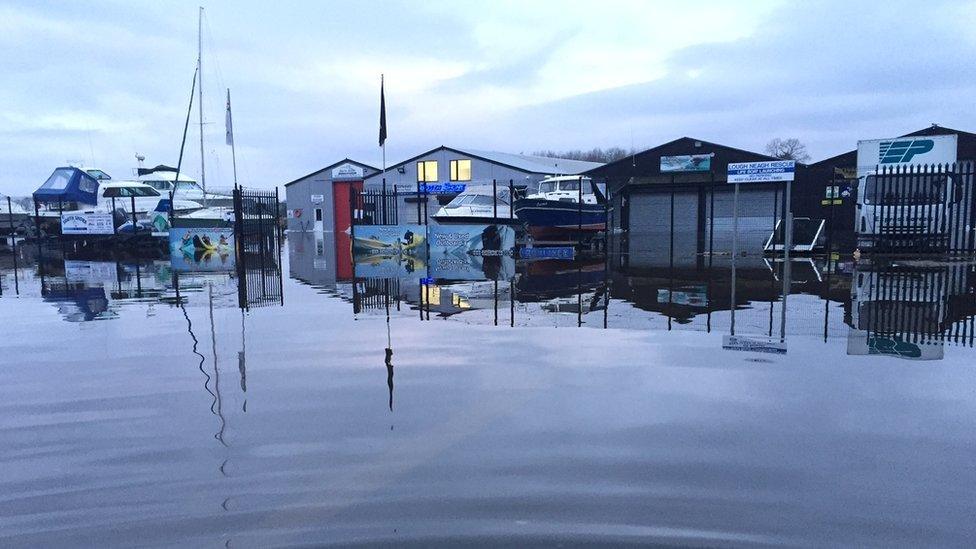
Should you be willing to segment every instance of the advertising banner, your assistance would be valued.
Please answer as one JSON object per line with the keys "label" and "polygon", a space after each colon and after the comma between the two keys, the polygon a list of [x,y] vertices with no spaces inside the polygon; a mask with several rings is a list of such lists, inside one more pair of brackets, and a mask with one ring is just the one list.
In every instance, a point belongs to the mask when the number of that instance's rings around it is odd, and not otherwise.
{"label": "advertising banner", "polygon": [[171,228],[169,232],[170,256],[172,269],[181,272],[220,271],[230,271],[235,269],[235,240],[232,228]]}
{"label": "advertising banner", "polygon": [[417,224],[391,226],[375,225],[356,225],[352,245],[353,249],[354,273],[356,277],[377,278],[419,278],[427,276],[427,262],[428,254],[426,238],[426,226]]}
{"label": "advertising banner", "polygon": [[711,154],[699,154],[696,155],[661,156],[660,160],[660,172],[664,173],[677,172],[708,172],[711,168]]}
{"label": "advertising banner", "polygon": [[791,160],[733,163],[728,164],[727,181],[731,184],[761,182],[772,182],[793,181],[795,172],[795,161]]}
{"label": "advertising banner", "polygon": [[430,277],[437,279],[456,280],[504,280],[512,278],[515,273],[515,232],[513,227],[505,225],[460,224],[462,225],[437,225],[429,227],[430,247]]}
{"label": "advertising banner", "polygon": [[72,212],[66,212],[61,214],[61,220],[62,234],[67,235],[102,235],[114,233],[114,227],[113,218],[111,213],[94,213]]}

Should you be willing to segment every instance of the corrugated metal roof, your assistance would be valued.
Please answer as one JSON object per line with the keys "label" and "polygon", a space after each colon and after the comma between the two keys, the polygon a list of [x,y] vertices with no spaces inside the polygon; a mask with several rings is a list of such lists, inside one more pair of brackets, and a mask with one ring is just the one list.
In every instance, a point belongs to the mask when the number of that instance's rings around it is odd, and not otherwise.
{"label": "corrugated metal roof", "polygon": [[543,174],[564,175],[574,175],[599,167],[603,163],[585,161],[498,152],[469,149],[454,149],[456,150],[494,162],[507,165],[524,171]]}

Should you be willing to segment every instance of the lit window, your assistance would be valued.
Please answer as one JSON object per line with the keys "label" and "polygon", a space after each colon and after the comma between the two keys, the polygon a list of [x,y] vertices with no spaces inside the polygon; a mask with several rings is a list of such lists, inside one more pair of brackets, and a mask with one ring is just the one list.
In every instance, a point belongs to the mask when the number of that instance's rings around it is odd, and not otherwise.
{"label": "lit window", "polygon": [[471,181],[471,160],[467,159],[462,160],[450,160],[450,181]]}
{"label": "lit window", "polygon": [[417,164],[417,182],[438,182],[438,170],[437,161],[419,161]]}

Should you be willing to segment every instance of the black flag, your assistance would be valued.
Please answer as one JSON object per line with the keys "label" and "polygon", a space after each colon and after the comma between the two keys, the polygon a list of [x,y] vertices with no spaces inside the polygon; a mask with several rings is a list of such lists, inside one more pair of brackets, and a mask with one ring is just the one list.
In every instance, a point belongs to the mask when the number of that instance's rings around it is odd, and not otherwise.
{"label": "black flag", "polygon": [[380,115],[379,141],[379,145],[383,146],[387,137],[385,102],[384,88],[383,83],[383,77],[381,74],[381,92]]}

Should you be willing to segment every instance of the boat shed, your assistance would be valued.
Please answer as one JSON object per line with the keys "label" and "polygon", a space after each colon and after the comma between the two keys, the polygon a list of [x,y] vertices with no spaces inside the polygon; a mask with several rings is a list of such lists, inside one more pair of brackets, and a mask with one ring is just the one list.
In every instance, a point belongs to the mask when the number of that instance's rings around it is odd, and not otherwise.
{"label": "boat shed", "polygon": [[391,193],[395,190],[398,196],[399,220],[406,223],[417,222],[419,209],[422,223],[424,196],[418,196],[418,189],[426,190],[427,216],[435,214],[440,206],[445,204],[470,185],[491,185],[494,180],[500,186],[512,185],[534,191],[540,181],[546,177],[558,175],[575,175],[599,167],[601,163],[576,160],[441,146],[389,166],[385,173],[377,172],[366,178],[366,188],[379,191],[384,188]]}
{"label": "boat shed", "polygon": [[[683,137],[585,172],[596,181],[606,183],[611,191],[614,207],[610,222],[625,234],[622,267],[700,266],[707,253],[728,254],[732,252],[733,218],[733,186],[727,183],[727,168],[729,163],[769,161],[777,159],[766,155],[689,137]],[[776,223],[783,215],[785,196],[785,182],[741,184],[738,206],[738,248],[741,253],[760,254]],[[796,178],[800,182],[803,167],[798,164]]]}
{"label": "boat shed", "polygon": [[345,231],[350,225],[349,197],[351,190],[361,191],[365,179],[379,171],[376,167],[346,158],[285,184],[285,189],[287,208],[287,230],[292,231]]}

